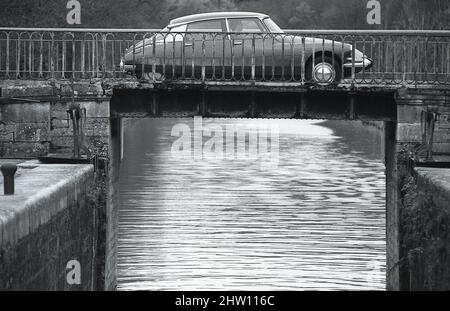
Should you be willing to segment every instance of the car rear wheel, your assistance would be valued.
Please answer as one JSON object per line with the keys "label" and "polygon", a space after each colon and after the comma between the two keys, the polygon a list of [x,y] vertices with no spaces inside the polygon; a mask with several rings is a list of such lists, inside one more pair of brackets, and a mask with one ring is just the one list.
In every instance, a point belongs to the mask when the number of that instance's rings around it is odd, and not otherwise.
{"label": "car rear wheel", "polygon": [[315,58],[314,64],[315,63],[313,68],[312,64],[312,60],[309,60],[306,66],[306,81],[316,83],[320,85],[326,85],[337,84],[341,81],[342,75],[342,70],[340,65],[338,61],[334,60],[328,56],[319,56]]}

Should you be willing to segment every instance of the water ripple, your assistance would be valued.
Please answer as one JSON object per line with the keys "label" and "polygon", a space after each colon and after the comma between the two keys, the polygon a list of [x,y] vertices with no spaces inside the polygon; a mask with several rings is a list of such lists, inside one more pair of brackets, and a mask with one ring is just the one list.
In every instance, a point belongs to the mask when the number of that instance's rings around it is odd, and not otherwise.
{"label": "water ripple", "polygon": [[[213,160],[193,161],[171,157],[171,145],[175,138],[170,136],[170,130],[177,121],[192,125],[191,120],[127,120],[125,135],[125,154],[121,169],[118,256],[118,290],[148,289],[153,290],[291,290],[307,289],[320,290],[385,289],[385,184],[384,167],[379,156],[367,156],[364,151],[351,149],[342,137],[316,122],[282,120],[219,120],[219,125],[242,123],[260,125],[266,122],[277,122],[280,129],[278,166],[262,165],[259,161]],[[373,136],[360,134],[366,142],[372,143]]]}

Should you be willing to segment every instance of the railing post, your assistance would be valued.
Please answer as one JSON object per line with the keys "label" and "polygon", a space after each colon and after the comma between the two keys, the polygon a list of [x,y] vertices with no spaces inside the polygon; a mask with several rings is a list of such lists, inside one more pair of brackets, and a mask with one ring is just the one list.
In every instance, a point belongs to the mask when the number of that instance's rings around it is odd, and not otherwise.
{"label": "railing post", "polygon": [[223,42],[222,49],[222,79],[224,80],[226,79],[225,72],[225,53],[226,39],[226,35],[224,36],[222,36],[222,44]]}
{"label": "railing post", "polygon": [[50,55],[50,64],[51,78],[53,79],[55,74],[54,71],[55,64],[54,51],[54,34],[53,32],[50,34],[51,38]]}
{"label": "railing post", "polygon": [[265,48],[264,50],[266,37],[264,34],[262,41],[262,78],[261,76],[262,81],[265,81]]}
{"label": "railing post", "polygon": [[28,70],[29,74],[29,78],[32,79],[33,67],[33,56],[32,58],[33,52],[33,45],[32,34],[30,34],[29,39],[28,54],[29,52],[28,59],[28,63],[29,67]]}
{"label": "railing post", "polygon": [[40,35],[40,44],[39,61],[39,74],[38,76],[39,78],[43,78],[43,47],[44,49],[43,42],[43,38],[44,34],[42,32]]}
{"label": "railing post", "polygon": [[[155,81],[156,69],[156,35],[154,35],[152,41],[152,58],[153,56],[152,65],[152,80]],[[184,50],[184,47],[183,48]]]}
{"label": "railing post", "polygon": [[17,165],[8,163],[7,164],[3,164],[0,169],[4,178],[4,195],[13,195],[15,191],[15,185],[14,176],[17,170]]}
{"label": "railing post", "polygon": [[91,63],[91,78],[96,78],[97,76],[96,66],[99,64],[96,61],[96,55],[98,55],[97,42],[97,40],[98,34],[95,34],[92,38],[92,43],[91,54],[92,58]]}
{"label": "railing post", "polygon": [[[165,76],[166,76],[166,39],[168,34],[166,32],[163,36],[163,52],[162,69],[162,75]],[[144,67],[142,63],[142,70],[144,70]],[[144,50],[143,48],[143,52],[144,54]]]}
{"label": "railing post", "polygon": [[202,54],[201,71],[201,81],[204,82],[206,77],[205,76],[205,58],[206,54],[205,47],[205,42],[206,38],[205,34],[203,34],[202,47]]}
{"label": "railing post", "polygon": [[186,53],[185,49],[186,45],[186,36],[184,35],[182,35],[182,39],[181,56],[181,77],[184,78],[185,78],[185,73],[186,67],[185,69],[186,63]]}
{"label": "railing post", "polygon": [[245,80],[245,38],[244,38],[240,41],[243,43],[239,46],[241,46],[241,75],[240,80]]}
{"label": "railing post", "polygon": [[116,42],[116,38],[113,34],[112,36],[111,49],[111,53],[112,77],[115,78],[116,78],[116,71],[115,56]]}
{"label": "railing post", "polygon": [[76,55],[75,36],[73,33],[72,40],[72,69],[71,67],[72,75],[72,79],[75,79],[75,73],[76,59]]}
{"label": "railing post", "polygon": [[[448,84],[450,81],[450,42],[447,42],[447,64],[446,69],[447,67],[446,78],[446,83]],[[447,40],[449,40],[448,38]]]}
{"label": "railing post", "polygon": [[293,36],[291,39],[291,79],[289,80],[294,81],[295,81],[295,55],[294,42],[295,40]]}
{"label": "railing post", "polygon": [[16,48],[16,54],[17,52],[16,59],[16,79],[20,77],[20,33],[18,36]]}
{"label": "railing post", "polygon": [[406,42],[405,37],[403,37],[402,52],[403,55],[402,60],[402,72],[403,70],[402,77],[402,86],[405,87],[406,87],[406,75],[407,65],[406,48]]}
{"label": "railing post", "polygon": [[81,77],[84,79],[86,77],[85,70],[85,38],[84,36],[81,40],[80,46],[81,52],[81,65],[80,63]]}
{"label": "railing post", "polygon": [[252,49],[251,66],[251,80],[254,81],[255,79],[255,55],[256,51],[255,46],[255,34],[253,34],[252,41]]}
{"label": "railing post", "polygon": [[172,79],[176,78],[175,77],[175,73],[176,61],[175,62],[176,54],[176,47],[175,42],[176,44],[176,38],[177,34],[176,33],[172,35],[172,68]]}
{"label": "railing post", "polygon": [[231,49],[231,79],[234,80],[235,68],[235,64],[234,47],[234,38],[231,38],[230,51]]}
{"label": "railing post", "polygon": [[305,64],[306,61],[305,56],[306,52],[306,48],[305,43],[306,45],[305,39],[306,41],[305,36],[303,36],[301,37],[302,45],[301,62],[301,85],[304,85],[306,80],[306,78],[305,73],[306,75]]}
{"label": "railing post", "polygon": [[282,54],[281,59],[282,59],[281,74],[281,80],[283,81],[285,78],[285,36],[282,36],[281,45]]}
{"label": "railing post", "polygon": [[195,77],[195,39],[193,36],[192,41],[191,58],[191,76],[193,80]]}
{"label": "railing post", "polygon": [[[143,37],[142,51],[141,66],[141,79],[144,79],[145,69],[145,51],[146,41],[145,43],[147,36],[147,32]],[[164,44],[164,49],[165,47],[165,42]]]}
{"label": "railing post", "polygon": [[355,81],[355,56],[356,46],[355,48],[356,42],[354,38],[353,37],[352,44],[352,60],[351,77],[352,81],[351,84],[353,88]]}
{"label": "railing post", "polygon": [[8,31],[6,34],[6,58],[5,71],[6,71],[5,75],[8,80],[9,78],[9,73],[10,63],[9,65],[10,56],[9,52],[10,48],[10,34]]}
{"label": "railing post", "polygon": [[212,38],[213,47],[212,48],[212,79],[215,80],[216,78],[215,57],[216,57],[215,53],[216,45],[215,39],[216,41],[216,34],[211,34]]}
{"label": "railing post", "polygon": [[66,51],[67,45],[63,35],[62,48],[62,58],[61,71],[62,79],[65,79],[66,67]]}
{"label": "railing post", "polygon": [[102,78],[105,78],[106,74],[106,42],[107,44],[106,38],[106,34],[102,34]]}

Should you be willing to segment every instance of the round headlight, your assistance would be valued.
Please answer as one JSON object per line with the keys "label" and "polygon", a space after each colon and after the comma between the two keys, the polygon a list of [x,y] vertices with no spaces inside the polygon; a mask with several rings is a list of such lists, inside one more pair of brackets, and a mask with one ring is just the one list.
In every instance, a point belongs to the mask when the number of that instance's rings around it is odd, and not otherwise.
{"label": "round headlight", "polygon": [[125,66],[123,56],[120,61],[120,62],[119,66],[121,71],[124,72],[125,70]]}

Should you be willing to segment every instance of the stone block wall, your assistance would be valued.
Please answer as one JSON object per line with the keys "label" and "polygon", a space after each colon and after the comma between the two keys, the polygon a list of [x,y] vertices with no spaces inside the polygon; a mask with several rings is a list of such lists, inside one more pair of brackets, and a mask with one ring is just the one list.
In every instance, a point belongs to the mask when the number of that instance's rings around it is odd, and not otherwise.
{"label": "stone block wall", "polygon": [[[81,108],[86,110],[86,116],[84,132],[86,139],[86,143],[89,149],[95,154],[104,157],[108,157],[109,122],[109,99],[104,100],[77,101]],[[50,121],[49,136],[50,144],[49,153],[60,153],[71,154],[73,151],[73,121],[68,117],[67,110],[71,101],[62,100],[64,101],[56,101],[50,104]]]}
{"label": "stone block wall", "polygon": [[[409,211],[418,211],[407,206],[411,204],[410,198],[414,196],[425,198],[422,194],[426,187],[424,183],[417,183],[412,172],[412,164],[410,160],[412,156],[417,157],[417,153],[422,143],[421,115],[422,111],[433,111],[438,113],[439,117],[435,124],[433,142],[433,158],[450,156],[450,94],[446,90],[420,89],[416,90],[399,90],[397,100],[397,124],[392,126],[391,137],[386,137],[385,143],[390,146],[392,158],[386,160],[387,184],[387,259],[388,263],[387,288],[394,290],[402,290],[417,289],[416,285],[410,285],[410,275],[416,275],[421,268],[417,268],[417,264],[411,265],[409,263],[411,256],[416,256],[416,251],[411,252],[415,247],[411,243],[412,232],[407,229],[410,224],[417,226],[418,233],[423,232],[424,228],[420,228],[420,219],[411,216]],[[432,226],[438,224],[439,220],[430,218],[428,225]],[[432,199],[430,195],[427,199],[431,205]],[[421,240],[425,244],[434,242]],[[426,204],[426,200],[422,200],[422,204]],[[411,183],[415,184],[413,188]],[[439,208],[443,209],[444,205]]]}
{"label": "stone block wall", "polygon": [[31,104],[19,102],[8,104],[0,103],[0,157],[31,158],[44,155],[48,153],[50,148],[50,118],[49,120],[50,107],[50,103],[35,103]]}
{"label": "stone block wall", "polygon": [[399,144],[416,144],[421,142],[422,136],[420,120],[422,111],[433,111],[438,113],[438,119],[435,124],[433,140],[433,154],[438,155],[446,155],[450,154],[450,92],[443,90],[422,90],[416,90],[400,91],[397,100],[397,115],[398,119],[397,140]]}
{"label": "stone block wall", "polygon": [[34,158],[52,153],[62,153],[69,154],[73,153],[73,124],[67,112],[69,106],[72,102],[72,89],[74,95],[73,99],[80,107],[86,111],[86,115],[84,132],[86,140],[86,144],[93,154],[108,157],[109,115],[109,96],[105,94],[105,90],[102,83],[80,82],[72,85],[68,82],[61,83],[42,81],[5,81],[0,84],[1,89],[0,106],[0,158]]}
{"label": "stone block wall", "polygon": [[401,269],[401,290],[450,290],[450,169],[424,168],[415,168],[407,177],[401,194],[402,206],[400,213],[401,252],[403,256],[400,263]]}

